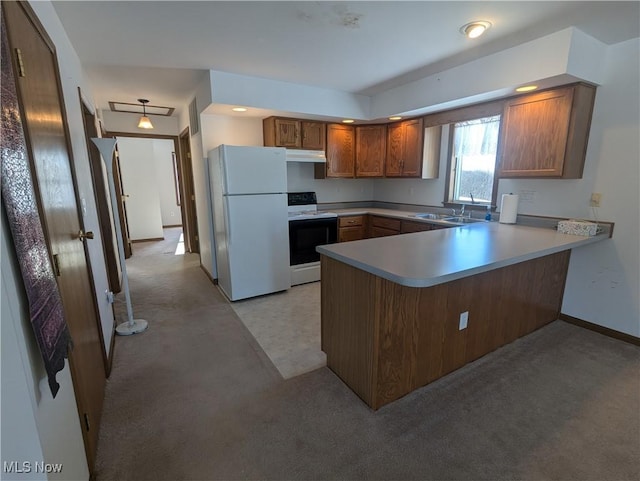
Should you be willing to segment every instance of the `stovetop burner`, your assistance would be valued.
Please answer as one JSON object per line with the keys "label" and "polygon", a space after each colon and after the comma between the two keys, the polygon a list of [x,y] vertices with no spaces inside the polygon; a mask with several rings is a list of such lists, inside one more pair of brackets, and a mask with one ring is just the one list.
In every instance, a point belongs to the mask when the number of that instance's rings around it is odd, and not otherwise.
{"label": "stovetop burner", "polygon": [[317,198],[315,192],[300,192],[296,193],[288,193],[288,213],[290,221],[325,218],[331,218],[338,217],[336,213],[321,211],[317,211]]}

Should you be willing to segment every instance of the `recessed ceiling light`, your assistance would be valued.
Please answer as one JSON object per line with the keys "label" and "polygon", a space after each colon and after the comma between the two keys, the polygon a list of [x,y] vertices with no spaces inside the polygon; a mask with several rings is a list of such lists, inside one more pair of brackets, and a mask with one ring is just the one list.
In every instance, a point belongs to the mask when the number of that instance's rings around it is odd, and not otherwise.
{"label": "recessed ceiling light", "polygon": [[247,110],[247,108],[241,107],[236,107],[231,109],[234,111],[237,112],[246,112]]}
{"label": "recessed ceiling light", "polygon": [[516,88],[516,91],[519,92],[527,92],[532,91],[537,89],[539,87],[536,85],[528,85],[524,86]]}
{"label": "recessed ceiling light", "polygon": [[464,25],[460,28],[460,32],[472,39],[480,36],[493,25],[487,21],[474,21]]}
{"label": "recessed ceiling light", "polygon": [[345,119],[341,121],[344,123],[354,123],[354,120],[352,119]]}
{"label": "recessed ceiling light", "polygon": [[400,116],[392,116],[388,118],[388,119],[393,121],[402,119],[402,117]]}

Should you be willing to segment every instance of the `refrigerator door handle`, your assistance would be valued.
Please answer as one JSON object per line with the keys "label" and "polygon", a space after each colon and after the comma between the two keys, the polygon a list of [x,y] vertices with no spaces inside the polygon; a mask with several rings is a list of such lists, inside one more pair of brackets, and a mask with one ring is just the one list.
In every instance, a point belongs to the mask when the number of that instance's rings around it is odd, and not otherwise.
{"label": "refrigerator door handle", "polygon": [[232,244],[232,240],[231,225],[229,214],[229,208],[228,204],[226,204],[224,210],[225,220],[227,235],[227,244],[230,245]]}

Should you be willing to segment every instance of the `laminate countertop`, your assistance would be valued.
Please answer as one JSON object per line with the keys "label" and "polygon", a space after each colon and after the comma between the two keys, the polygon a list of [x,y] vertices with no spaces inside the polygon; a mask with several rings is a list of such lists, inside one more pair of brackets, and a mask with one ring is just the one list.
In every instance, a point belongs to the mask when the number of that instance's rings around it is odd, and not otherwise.
{"label": "laminate countertop", "polygon": [[[360,215],[376,215],[404,220],[409,220],[424,223],[442,225],[448,227],[457,224],[443,220],[439,217],[433,219],[416,217],[417,212],[391,209],[368,207],[364,207],[361,208],[330,209],[331,212],[336,213],[340,217]],[[454,216],[452,213],[442,213],[437,215],[448,217]],[[429,209],[428,209],[423,212],[429,212]]]}
{"label": "laminate countertop", "polygon": [[[505,224],[494,222],[481,222],[451,228],[368,239],[316,247],[319,253],[388,280],[407,287],[428,287],[555,253],[608,239],[610,234],[605,233],[590,237],[558,233],[555,229]],[[371,213],[371,209],[362,209],[363,213]]]}

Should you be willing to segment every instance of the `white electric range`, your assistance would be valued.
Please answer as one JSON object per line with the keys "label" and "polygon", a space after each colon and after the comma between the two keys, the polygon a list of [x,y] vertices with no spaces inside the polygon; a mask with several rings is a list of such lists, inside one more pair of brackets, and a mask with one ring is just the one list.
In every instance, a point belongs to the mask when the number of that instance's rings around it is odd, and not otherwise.
{"label": "white electric range", "polygon": [[317,206],[317,198],[315,192],[288,193],[289,239],[291,274],[291,284],[296,285],[320,280],[320,256],[316,251],[316,247],[337,242],[337,213],[318,211]]}

